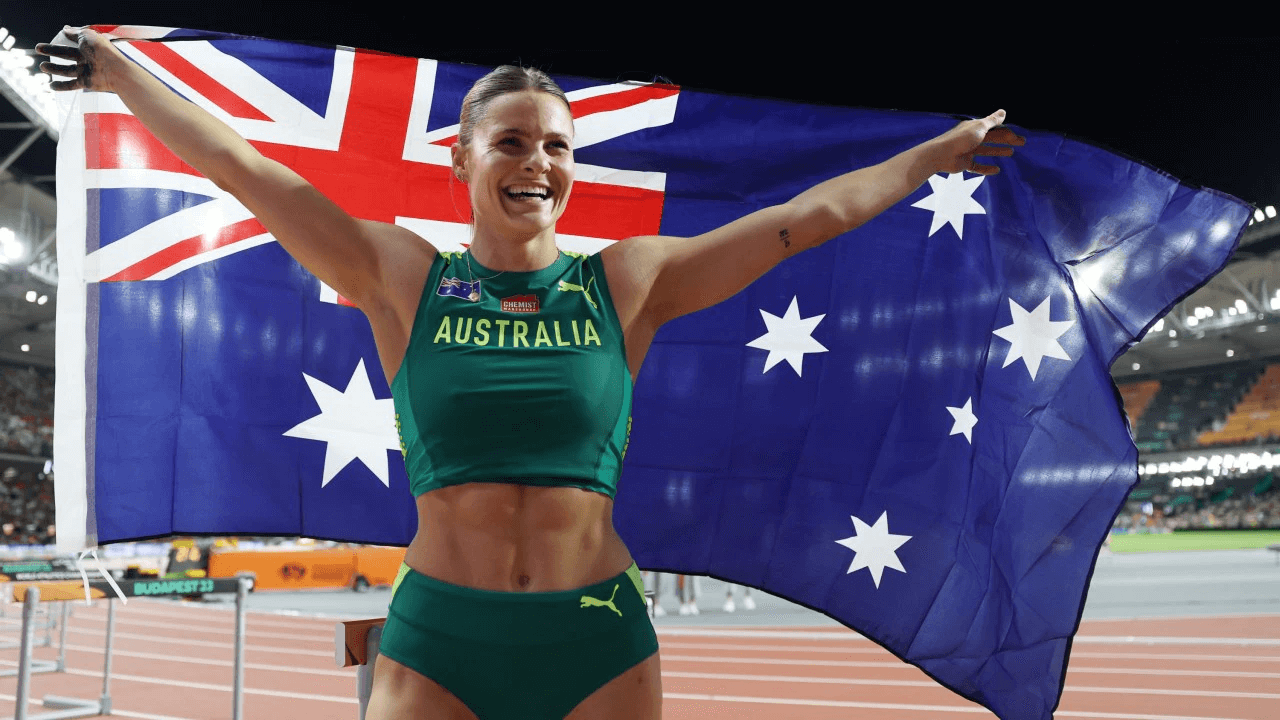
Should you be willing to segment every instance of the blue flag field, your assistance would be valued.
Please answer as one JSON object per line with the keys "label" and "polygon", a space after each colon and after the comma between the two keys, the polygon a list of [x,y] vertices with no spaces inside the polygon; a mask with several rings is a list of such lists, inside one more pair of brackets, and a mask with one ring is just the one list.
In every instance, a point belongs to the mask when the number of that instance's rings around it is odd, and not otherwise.
{"label": "blue flag field", "polygon": [[[955,691],[1012,720],[1050,718],[1058,703],[1071,644],[1099,547],[1137,476],[1136,451],[1108,369],[1170,307],[1226,265],[1251,209],[1228,195],[1188,186],[1140,162],[1052,133],[1019,130],[1028,140],[995,176],[939,175],[864,227],[782,263],[738,296],[662,328],[636,382],[632,435],[615,507],[615,524],[642,569],[710,575],[792,599],[854,628]],[[79,93],[60,97],[67,114],[58,156],[60,273],[55,454],[59,548],[65,550],[175,534],[303,536],[390,545],[408,544],[416,522],[387,387],[365,316],[287,256],[244,207],[160,146],[113,94]],[[468,238],[466,189],[450,179],[449,156],[463,94],[488,68],[183,30],[116,27],[122,51],[184,96],[224,120],[264,153],[292,167],[355,216],[407,226],[442,250],[460,250]],[[642,84],[558,77],[575,113],[577,182],[557,235],[563,249],[590,252],[640,234],[692,236],[793,197],[820,181],[884,160],[955,125],[947,116],[804,105]]]}

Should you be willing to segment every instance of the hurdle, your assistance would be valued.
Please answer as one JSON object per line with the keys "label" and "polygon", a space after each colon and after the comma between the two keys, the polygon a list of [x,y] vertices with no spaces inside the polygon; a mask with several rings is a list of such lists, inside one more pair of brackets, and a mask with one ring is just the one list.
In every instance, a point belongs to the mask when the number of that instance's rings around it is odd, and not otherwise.
{"label": "hurdle", "polygon": [[[66,641],[67,625],[70,613],[69,605],[67,601],[58,602],[61,607],[60,618],[56,623],[59,629],[59,647],[57,660],[32,660],[29,674],[36,674],[65,671]],[[45,629],[45,641],[37,646],[33,641],[32,646],[48,647],[52,645],[49,627],[55,623],[52,617],[52,610],[47,610],[48,621],[38,625],[32,620],[32,635],[36,629]],[[11,677],[19,674],[19,667],[0,669],[0,677]],[[0,644],[0,649],[19,648],[21,653],[21,641],[26,632],[19,631],[23,633],[18,642]],[[26,626],[24,621],[20,628]]]}
{"label": "hurdle", "polygon": [[[335,661],[338,668],[355,666],[357,670],[357,697],[359,705],[359,719],[364,720],[371,693],[376,662],[379,650],[382,631],[386,618],[360,619],[359,620],[339,621],[335,626]],[[655,600],[653,591],[645,591],[645,597],[651,619]]]}
{"label": "hurdle", "polygon": [[[89,582],[89,597],[107,600],[107,621],[105,637],[102,693],[97,699],[88,699],[49,695],[43,697],[42,704],[53,711],[28,716],[31,674],[50,671],[37,669],[38,663],[32,656],[36,609],[42,601],[63,600],[63,649],[57,662],[58,670],[65,669],[65,637],[67,602],[84,596],[84,586],[79,583],[60,582],[48,583],[34,583],[13,587],[14,599],[23,603],[20,649],[17,677],[15,720],[60,720],[111,714],[110,682],[115,624],[115,592],[106,581]],[[159,580],[122,580],[117,583],[124,597],[166,597],[213,593],[236,593],[232,720],[241,720],[243,716],[243,684],[246,599],[254,581],[248,575],[235,578]]]}

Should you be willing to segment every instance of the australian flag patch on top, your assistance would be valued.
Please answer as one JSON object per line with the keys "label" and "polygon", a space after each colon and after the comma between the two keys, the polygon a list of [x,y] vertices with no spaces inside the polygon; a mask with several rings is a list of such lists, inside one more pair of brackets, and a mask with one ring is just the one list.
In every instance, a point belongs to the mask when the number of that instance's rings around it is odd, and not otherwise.
{"label": "australian flag patch on top", "polygon": [[442,296],[453,296],[471,300],[479,296],[480,286],[481,280],[475,280],[471,282],[464,281],[458,278],[443,278],[436,294]]}

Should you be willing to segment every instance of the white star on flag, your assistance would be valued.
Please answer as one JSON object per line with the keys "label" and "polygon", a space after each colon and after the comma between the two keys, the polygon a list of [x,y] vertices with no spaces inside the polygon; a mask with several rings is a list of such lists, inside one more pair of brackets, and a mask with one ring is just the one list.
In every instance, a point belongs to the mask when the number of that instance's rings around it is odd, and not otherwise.
{"label": "white star on flag", "polygon": [[947,411],[951,414],[954,420],[950,435],[963,434],[970,444],[972,444],[972,429],[978,421],[975,414],[972,411],[972,398],[970,397],[962,407],[946,407]]}
{"label": "white star on flag", "polygon": [[807,353],[828,352],[826,348],[810,336],[816,326],[825,316],[825,314],[804,318],[799,317],[798,299],[794,296],[784,316],[780,318],[761,309],[760,312],[768,330],[766,334],[746,343],[750,347],[769,350],[762,373],[766,373],[775,365],[784,360],[789,363],[798,376],[802,376],[803,357]]}
{"label": "white star on flag", "polygon": [[1071,361],[1070,357],[1056,340],[1075,324],[1074,320],[1050,321],[1050,298],[1046,297],[1034,310],[1028,312],[1011,298],[1009,299],[1013,324],[993,331],[994,334],[1010,342],[1011,347],[1002,367],[1007,367],[1019,358],[1023,359],[1032,379],[1035,379],[1042,358],[1051,357]]}
{"label": "white star on flag", "polygon": [[399,440],[395,427],[394,399],[375,399],[367,372],[361,358],[344,392],[339,391],[323,382],[304,374],[305,379],[322,412],[284,432],[285,436],[323,441],[327,443],[322,483],[322,488],[354,459],[358,459],[389,488],[389,467],[387,450],[399,450]]}
{"label": "white star on flag", "polygon": [[985,208],[971,197],[985,178],[981,175],[965,180],[962,173],[948,173],[945,178],[938,175],[929,176],[928,181],[933,193],[917,202],[911,206],[934,211],[929,234],[931,236],[944,225],[950,224],[961,239],[963,239],[963,221],[966,214],[985,214]]}
{"label": "white star on flag", "polygon": [[876,588],[879,586],[884,568],[890,568],[906,573],[896,553],[897,549],[912,537],[888,533],[886,509],[872,527],[868,525],[855,516],[850,516],[855,528],[855,536],[836,541],[837,543],[854,551],[855,555],[846,575],[864,567],[870,571]]}

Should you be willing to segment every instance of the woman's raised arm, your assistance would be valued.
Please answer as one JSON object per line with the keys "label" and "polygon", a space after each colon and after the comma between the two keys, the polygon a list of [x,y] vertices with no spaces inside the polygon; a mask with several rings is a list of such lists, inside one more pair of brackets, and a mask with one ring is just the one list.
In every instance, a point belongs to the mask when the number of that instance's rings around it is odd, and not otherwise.
{"label": "woman's raised arm", "polygon": [[385,311],[385,290],[396,282],[397,268],[428,266],[435,250],[411,232],[395,225],[355,219],[291,169],[262,155],[231,128],[191,102],[184,100],[139,66],[127,59],[108,39],[93,30],[66,28],[64,33],[79,44],[76,48],[42,43],[36,51],[49,56],[75,61],[74,65],[43,62],[40,68],[54,77],[53,90],[89,90],[115,93],[147,129],[184,161],[247,207],[276,239],[304,267],[368,314],[375,307]]}

